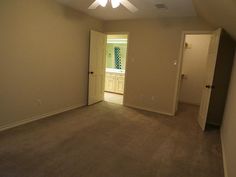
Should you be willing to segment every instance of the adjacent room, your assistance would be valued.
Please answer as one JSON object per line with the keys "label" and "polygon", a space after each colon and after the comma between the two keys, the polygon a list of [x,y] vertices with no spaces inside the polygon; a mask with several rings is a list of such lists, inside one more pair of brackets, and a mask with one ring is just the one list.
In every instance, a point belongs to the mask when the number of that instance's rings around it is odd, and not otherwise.
{"label": "adjacent room", "polygon": [[125,77],[126,63],[127,53],[128,35],[119,35],[115,34],[117,35],[107,35],[106,57],[106,66],[105,85],[104,100],[108,102],[119,104],[123,104],[123,100],[125,81]]}
{"label": "adjacent room", "polygon": [[236,100],[236,22],[236,3],[232,0],[217,1],[213,0],[203,1],[197,0],[36,0],[0,0],[0,177],[141,177],[235,177],[236,149],[235,133],[236,127],[236,112],[234,107]]}

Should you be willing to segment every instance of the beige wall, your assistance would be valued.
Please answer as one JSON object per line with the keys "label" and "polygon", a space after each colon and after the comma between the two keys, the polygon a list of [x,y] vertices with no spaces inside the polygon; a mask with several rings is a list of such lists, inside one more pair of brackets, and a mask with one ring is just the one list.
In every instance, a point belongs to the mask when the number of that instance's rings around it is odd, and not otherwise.
{"label": "beige wall", "polygon": [[225,111],[222,128],[221,129],[221,135],[223,151],[224,159],[225,170],[226,176],[224,177],[235,177],[236,175],[236,170],[235,168],[236,160],[236,113],[235,104],[236,106],[236,54],[235,57],[234,64],[233,68],[230,85],[228,95]]}
{"label": "beige wall", "polygon": [[87,101],[87,83],[89,44],[89,29],[102,30],[103,22],[99,21],[60,5],[53,0],[1,0],[0,3],[0,86],[0,129],[7,125],[13,125],[32,118],[36,118],[49,113],[54,113],[68,108],[85,105]]}
{"label": "beige wall", "polygon": [[126,81],[126,85],[125,104],[128,105],[162,113],[173,114],[174,110],[174,89],[176,85],[177,66],[173,65],[179,56],[181,37],[183,30],[189,31],[190,30],[211,30],[212,28],[202,20],[194,18],[188,18],[184,19],[162,19],[140,20],[109,21],[105,23],[105,32],[129,32],[129,36],[128,59],[127,63],[128,67]]}
{"label": "beige wall", "polygon": [[206,78],[206,66],[207,62],[208,50],[211,38],[211,34],[204,34],[198,35],[200,34],[196,35],[186,35],[185,37],[185,41],[188,45],[189,46],[184,49],[182,68],[182,74],[184,74],[184,77],[182,77],[181,85],[180,102],[188,103],[198,105],[200,105],[204,83],[204,82]]}

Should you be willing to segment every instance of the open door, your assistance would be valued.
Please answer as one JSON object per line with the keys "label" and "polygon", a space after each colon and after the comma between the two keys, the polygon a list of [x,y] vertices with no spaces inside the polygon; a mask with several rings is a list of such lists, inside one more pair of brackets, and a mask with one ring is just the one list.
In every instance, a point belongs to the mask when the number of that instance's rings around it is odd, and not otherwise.
{"label": "open door", "polygon": [[105,73],[105,59],[106,35],[102,33],[94,31],[91,31],[90,36],[90,53],[89,72],[89,81],[88,100],[88,105],[91,105],[104,100],[104,93]]}
{"label": "open door", "polygon": [[213,82],[215,72],[215,68],[217,59],[218,52],[220,39],[222,31],[222,29],[217,29],[219,30],[214,31],[212,35],[212,37],[209,48],[207,64],[207,74],[203,90],[200,108],[199,114],[198,121],[202,129],[205,130],[208,112],[208,111],[210,100],[212,89],[214,89]]}

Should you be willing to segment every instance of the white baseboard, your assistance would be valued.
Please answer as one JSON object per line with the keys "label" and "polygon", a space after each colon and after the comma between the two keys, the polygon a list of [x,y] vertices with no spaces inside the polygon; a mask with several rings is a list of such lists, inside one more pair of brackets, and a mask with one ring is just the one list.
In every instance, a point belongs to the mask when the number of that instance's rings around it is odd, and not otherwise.
{"label": "white baseboard", "polygon": [[227,166],[226,156],[225,151],[223,139],[221,134],[221,141],[222,149],[223,163],[224,173],[224,177],[228,177]]}
{"label": "white baseboard", "polygon": [[147,111],[156,113],[169,116],[174,116],[174,114],[165,112],[159,111],[152,109],[139,106],[129,104],[125,104],[123,105],[129,107],[133,108]]}
{"label": "white baseboard", "polygon": [[79,105],[75,105],[71,106],[58,110],[47,113],[41,115],[37,115],[30,118],[15,122],[4,125],[1,125],[0,127],[0,131],[3,131],[9,129],[25,124],[38,120],[42,119],[55,115],[65,112],[75,109],[85,106],[84,104],[77,104]]}
{"label": "white baseboard", "polygon": [[194,106],[200,106],[200,104],[196,103],[185,102],[183,101],[179,101],[180,104],[186,104]]}

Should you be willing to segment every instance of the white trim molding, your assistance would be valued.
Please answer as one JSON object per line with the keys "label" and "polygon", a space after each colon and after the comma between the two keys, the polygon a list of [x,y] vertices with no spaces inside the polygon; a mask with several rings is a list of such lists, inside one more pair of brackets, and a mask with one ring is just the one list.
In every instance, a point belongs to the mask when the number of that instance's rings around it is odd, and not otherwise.
{"label": "white trim molding", "polygon": [[61,113],[76,109],[82,107],[86,105],[84,104],[77,104],[79,105],[75,105],[71,106],[61,109],[49,112],[50,113],[46,113],[41,115],[37,115],[30,118],[28,118],[18,121],[3,125],[0,125],[0,131],[2,131],[16,127],[22,125],[32,122],[42,119],[53,116],[54,115],[61,114]]}
{"label": "white trim molding", "polygon": [[227,161],[226,157],[224,144],[222,136],[222,133],[221,136],[221,143],[222,149],[223,163],[224,173],[224,177],[228,177],[227,165]]}
{"label": "white trim molding", "polygon": [[146,111],[153,112],[159,114],[174,117],[172,116],[176,116],[174,114],[165,112],[159,111],[152,109],[139,106],[128,104],[124,104],[124,106],[137,109]]}

